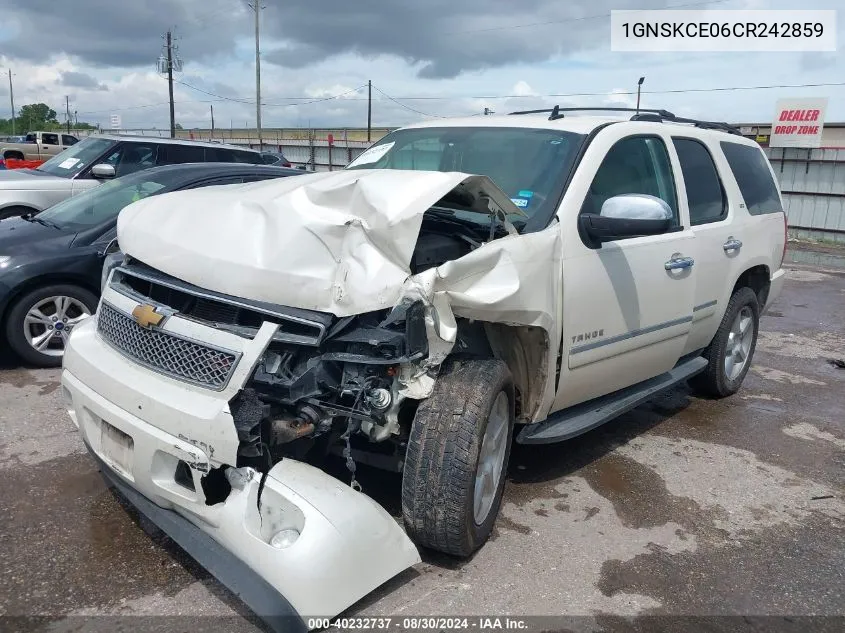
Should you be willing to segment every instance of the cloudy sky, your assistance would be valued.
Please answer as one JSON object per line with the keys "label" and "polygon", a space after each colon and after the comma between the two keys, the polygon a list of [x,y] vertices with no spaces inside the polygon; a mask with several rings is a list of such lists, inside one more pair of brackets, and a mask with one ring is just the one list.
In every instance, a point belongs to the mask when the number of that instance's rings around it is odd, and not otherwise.
{"label": "cloudy sky", "polygon": [[[659,8],[695,4],[697,9],[744,9],[841,8],[841,0],[725,0],[706,3],[682,0],[262,0],[262,98],[264,126],[366,126],[366,82],[373,80],[373,126],[396,126],[426,117],[478,114],[487,106],[497,112],[553,105],[632,105],[638,77],[645,76],[642,107],[663,107],[682,115],[738,122],[771,120],[776,98],[829,96],[828,121],[845,121],[845,56],[840,53],[611,53],[609,30],[611,8]],[[217,127],[255,125],[254,16],[246,0],[146,0],[138,2],[107,0],[26,0],[0,0],[0,70],[12,68],[16,105],[42,101],[63,112],[66,94],[79,119],[108,126],[110,114],[120,114],[124,127],[168,127],[167,82],[154,69],[163,47],[162,33],[172,27],[184,65],[175,89],[177,121],[185,127],[209,127],[209,106],[213,104]],[[801,84],[840,84],[815,87],[712,91],[708,89]],[[9,117],[8,81],[0,81],[0,117]],[[840,12],[838,38],[840,50],[845,40],[845,20]]]}

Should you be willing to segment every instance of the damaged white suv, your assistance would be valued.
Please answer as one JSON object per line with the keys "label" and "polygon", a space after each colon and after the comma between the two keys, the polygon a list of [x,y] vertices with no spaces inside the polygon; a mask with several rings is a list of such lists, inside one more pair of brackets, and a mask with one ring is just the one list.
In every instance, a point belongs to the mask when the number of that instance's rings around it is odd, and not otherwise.
{"label": "damaged white suv", "polygon": [[[760,148],[724,125],[681,119],[663,111],[639,112],[630,118],[572,117],[557,108],[550,112],[442,121],[395,130],[342,171],[168,194],[130,204],[119,217],[118,236],[125,258],[110,268],[97,314],[76,328],[66,349],[62,379],[69,410],[91,452],[124,495],[261,615],[333,616],[420,558],[415,544],[467,557],[487,540],[499,510],[511,442],[537,443],[564,440],[600,425],[680,381],[692,378],[698,387],[716,397],[736,393],[751,363],[760,314],[780,293],[786,224],[773,174]],[[404,529],[354,483],[356,463],[401,472]],[[318,469],[332,452],[346,458],[352,487]]]}

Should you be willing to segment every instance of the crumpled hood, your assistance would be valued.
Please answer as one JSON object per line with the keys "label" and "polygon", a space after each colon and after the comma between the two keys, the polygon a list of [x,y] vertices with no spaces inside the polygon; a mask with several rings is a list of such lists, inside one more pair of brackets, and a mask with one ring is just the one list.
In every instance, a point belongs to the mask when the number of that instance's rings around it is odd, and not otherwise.
{"label": "crumpled hood", "polygon": [[290,177],[239,186],[213,187],[161,195],[135,202],[121,211],[118,221],[118,238],[122,251],[161,271],[201,287],[231,295],[288,306],[330,312],[341,317],[395,306],[401,295],[425,211],[457,186],[489,198],[489,206],[513,215],[521,211],[486,177],[454,172],[379,170],[347,170]]}

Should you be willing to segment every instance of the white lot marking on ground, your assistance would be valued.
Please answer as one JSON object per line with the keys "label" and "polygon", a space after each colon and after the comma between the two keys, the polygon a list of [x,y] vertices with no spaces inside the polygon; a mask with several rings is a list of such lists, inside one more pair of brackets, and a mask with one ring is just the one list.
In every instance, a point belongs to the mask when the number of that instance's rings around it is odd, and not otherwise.
{"label": "white lot marking on ground", "polygon": [[781,383],[788,382],[792,384],[805,384],[825,386],[825,382],[820,381],[789,373],[777,369],[758,366],[752,366],[751,370],[765,379]]}
{"label": "white lot marking on ground", "polygon": [[[597,588],[603,564],[608,560],[629,560],[641,554],[648,554],[655,544],[668,553],[694,550],[697,542],[676,523],[640,529],[626,527],[617,515],[610,501],[594,491],[584,478],[571,476],[554,486],[551,498],[537,498],[518,504],[503,504],[493,539],[468,562],[456,570],[428,564],[417,565],[418,576],[404,585],[381,596],[378,601],[362,610],[364,614],[401,616],[440,613],[474,615],[487,613],[533,615],[592,615],[598,613],[633,615],[662,604],[650,596],[621,592],[607,597]],[[586,619],[585,630],[593,630]]]}
{"label": "white lot marking on ground", "polygon": [[741,399],[746,400],[759,400],[770,401],[783,402],[783,399],[769,394],[750,394],[741,396]]}
{"label": "white lot marking on ground", "polygon": [[811,441],[822,441],[831,443],[839,449],[845,451],[845,439],[841,439],[830,433],[822,430],[811,424],[802,422],[782,429],[783,433],[796,438]]}
{"label": "white lot marking on ground", "polygon": [[21,465],[33,465],[59,457],[85,452],[77,430],[64,408],[61,397],[60,370],[22,370],[0,371],[0,469],[9,468]]}
{"label": "white lot marking on ground", "polygon": [[[648,435],[635,438],[617,451],[655,470],[663,479],[670,494],[689,498],[712,516],[714,527],[726,531],[732,539],[740,541],[755,537],[749,533],[783,523],[796,524],[815,511],[833,518],[845,518],[845,503],[837,497],[812,501],[814,496],[840,495],[826,486],[800,477],[789,471],[759,460],[752,452],[732,447],[686,439],[679,441],[656,435]],[[707,485],[701,485],[705,476]]]}
{"label": "white lot marking on ground", "polygon": [[788,333],[760,331],[757,343],[758,349],[775,354],[798,358],[811,359],[823,357],[838,356],[845,354],[845,340],[839,335],[829,332],[820,332],[811,337]]}
{"label": "white lot marking on ground", "polygon": [[787,269],[785,274],[786,278],[792,280],[800,282],[812,282],[823,281],[830,276],[821,272],[797,269]]}

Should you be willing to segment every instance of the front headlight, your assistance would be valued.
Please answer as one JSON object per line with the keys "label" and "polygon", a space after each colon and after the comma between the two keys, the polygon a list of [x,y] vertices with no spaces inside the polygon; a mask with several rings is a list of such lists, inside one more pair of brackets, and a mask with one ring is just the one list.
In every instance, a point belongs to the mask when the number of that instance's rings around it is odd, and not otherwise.
{"label": "front headlight", "polygon": [[116,251],[105,256],[103,264],[103,267],[101,279],[101,294],[105,289],[111,273],[113,269],[119,266],[124,262],[125,254],[120,251]]}

